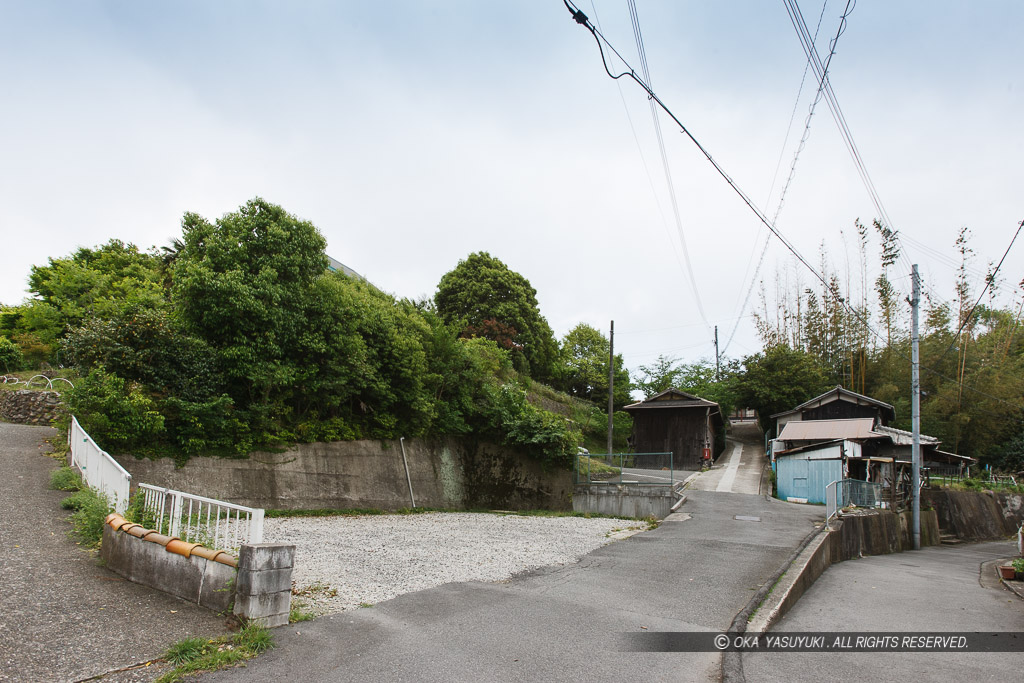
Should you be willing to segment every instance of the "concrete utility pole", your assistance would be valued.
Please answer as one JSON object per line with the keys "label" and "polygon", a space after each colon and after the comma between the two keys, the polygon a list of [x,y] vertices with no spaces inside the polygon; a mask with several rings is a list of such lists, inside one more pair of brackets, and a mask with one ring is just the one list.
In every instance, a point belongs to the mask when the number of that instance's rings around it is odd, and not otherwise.
{"label": "concrete utility pole", "polygon": [[920,550],[920,466],[921,462],[920,443],[920,392],[919,347],[919,322],[920,284],[917,264],[913,264],[912,269],[912,378],[912,481],[913,493],[912,516],[913,545],[915,550]]}
{"label": "concrete utility pole", "polygon": [[608,421],[607,446],[607,454],[613,453],[613,421],[614,403],[613,399],[614,395],[614,321],[612,320],[610,324],[610,335],[609,339],[610,343],[609,358]]}

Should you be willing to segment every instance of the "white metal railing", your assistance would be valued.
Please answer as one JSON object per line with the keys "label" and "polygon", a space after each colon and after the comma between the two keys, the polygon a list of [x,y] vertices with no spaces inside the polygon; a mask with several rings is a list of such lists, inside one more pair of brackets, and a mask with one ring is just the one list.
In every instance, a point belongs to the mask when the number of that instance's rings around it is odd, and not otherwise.
{"label": "white metal railing", "polygon": [[152,525],[158,532],[177,537],[187,542],[200,543],[211,548],[237,551],[242,544],[261,543],[263,534],[264,510],[248,507],[143,483],[138,485],[144,496],[145,525]]}
{"label": "white metal railing", "polygon": [[838,493],[837,489],[840,481],[833,481],[826,486],[826,527],[829,527],[831,521],[834,517],[838,517]]}
{"label": "white metal railing", "polygon": [[123,513],[128,505],[131,475],[105,451],[101,449],[72,415],[68,438],[71,454],[71,463],[81,471],[84,479],[87,484],[105,494],[117,512]]}

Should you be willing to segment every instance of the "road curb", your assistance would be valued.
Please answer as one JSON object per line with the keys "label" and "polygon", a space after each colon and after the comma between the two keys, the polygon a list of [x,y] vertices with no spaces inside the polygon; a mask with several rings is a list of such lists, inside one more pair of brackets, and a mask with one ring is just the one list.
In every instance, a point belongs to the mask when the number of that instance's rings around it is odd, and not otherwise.
{"label": "road curb", "polygon": [[[782,578],[795,566],[799,567],[798,571],[792,573],[792,583],[785,591],[781,591],[776,605],[768,610],[776,619],[784,615],[783,603],[786,610],[809,585],[797,580],[802,576],[827,536],[827,529],[823,527],[812,530],[798,545],[787,559],[759,589],[744,608],[735,616],[729,628],[729,632],[735,634],[747,633],[751,615],[761,608]],[[738,651],[725,651],[722,656],[721,670],[723,683],[745,683],[742,662],[742,653]],[[801,586],[792,601],[787,600],[796,585]],[[811,545],[815,546],[809,554],[805,554]],[[775,621],[766,621],[765,629]],[[819,571],[810,582],[817,578]]]}

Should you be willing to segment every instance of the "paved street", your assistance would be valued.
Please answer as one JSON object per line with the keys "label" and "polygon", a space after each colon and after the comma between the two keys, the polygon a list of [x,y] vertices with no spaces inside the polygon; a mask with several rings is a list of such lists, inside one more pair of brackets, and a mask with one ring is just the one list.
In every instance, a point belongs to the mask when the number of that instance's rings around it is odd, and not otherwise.
{"label": "paved street", "polygon": [[762,472],[765,460],[762,436],[755,422],[734,423],[725,451],[711,469],[692,479],[687,488],[691,490],[742,493],[754,495],[759,493]]}
{"label": "paved street", "polygon": [[[985,562],[1016,555],[1015,544],[1008,542],[993,542],[947,547],[943,546],[848,561],[831,566],[772,631],[861,631],[1024,632],[1024,601],[1000,585],[991,566],[981,567]],[[744,672],[748,681],[788,680],[793,681],[852,680],[867,682],[900,680],[945,683],[952,681],[1020,681],[1024,670],[1024,653],[759,653],[743,655]]]}
{"label": "paved street", "polygon": [[[58,504],[68,493],[48,490],[49,474],[61,464],[43,454],[48,450],[43,440],[56,434],[54,429],[0,423],[0,573],[4,583],[0,595],[0,681],[36,682],[75,681],[160,656],[169,644],[189,635],[214,635],[225,631],[224,620],[209,611],[123,579],[97,564],[97,558],[68,539],[67,513]],[[118,680],[133,680],[123,675]]]}
{"label": "paved street", "polygon": [[[202,681],[276,681],[282,678],[323,681],[538,681],[545,680],[586,681],[715,681],[721,673],[718,653],[627,653],[617,651],[618,634],[625,632],[700,630],[724,630],[753,594],[821,518],[820,510],[746,494],[692,492],[683,513],[655,530],[600,548],[577,564],[538,571],[498,584],[476,583],[453,584],[406,595],[377,605],[276,630],[279,647],[251,662],[247,668],[203,675]],[[738,520],[734,517],[757,517],[760,521]]]}

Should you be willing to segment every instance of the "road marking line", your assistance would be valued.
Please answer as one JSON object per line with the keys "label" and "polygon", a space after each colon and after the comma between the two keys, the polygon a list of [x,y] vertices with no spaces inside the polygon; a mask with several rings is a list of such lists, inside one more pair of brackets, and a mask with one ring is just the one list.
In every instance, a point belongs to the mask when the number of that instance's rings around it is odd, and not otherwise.
{"label": "road marking line", "polygon": [[725,471],[716,489],[716,492],[732,492],[732,488],[741,462],[742,444],[734,441],[729,457],[728,463]]}

